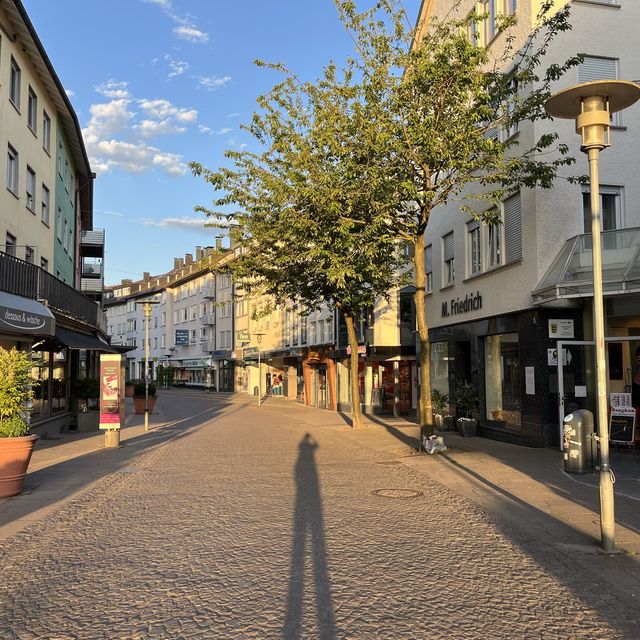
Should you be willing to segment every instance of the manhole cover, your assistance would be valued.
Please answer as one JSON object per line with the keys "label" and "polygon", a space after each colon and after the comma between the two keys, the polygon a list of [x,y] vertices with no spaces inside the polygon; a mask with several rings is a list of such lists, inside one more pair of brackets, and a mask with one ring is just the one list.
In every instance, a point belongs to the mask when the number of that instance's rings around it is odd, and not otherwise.
{"label": "manhole cover", "polygon": [[416,490],[404,489],[377,489],[370,492],[374,495],[391,498],[414,498],[422,496],[424,494],[421,492]]}
{"label": "manhole cover", "polygon": [[385,466],[397,465],[401,463],[400,462],[396,460],[392,460],[390,461],[376,461],[376,465],[377,464]]}

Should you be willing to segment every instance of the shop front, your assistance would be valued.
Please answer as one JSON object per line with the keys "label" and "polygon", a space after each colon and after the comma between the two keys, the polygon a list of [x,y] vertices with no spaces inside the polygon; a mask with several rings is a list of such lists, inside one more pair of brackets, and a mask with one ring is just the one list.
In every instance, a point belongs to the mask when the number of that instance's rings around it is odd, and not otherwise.
{"label": "shop front", "polygon": [[303,379],[298,381],[298,388],[303,396],[305,405],[324,409],[337,410],[337,381],[335,361],[329,357],[327,350],[323,349],[306,351],[302,358],[301,366]]}
{"label": "shop front", "polygon": [[[182,386],[190,387],[215,388],[216,376],[216,368],[212,357],[203,357],[205,358],[185,359],[173,363],[174,369],[173,383]],[[152,377],[157,363],[149,362],[150,365]]]}

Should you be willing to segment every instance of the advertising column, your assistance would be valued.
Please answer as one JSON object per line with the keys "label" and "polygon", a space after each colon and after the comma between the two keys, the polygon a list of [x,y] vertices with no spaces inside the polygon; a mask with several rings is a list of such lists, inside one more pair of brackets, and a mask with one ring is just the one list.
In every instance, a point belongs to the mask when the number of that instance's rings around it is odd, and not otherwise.
{"label": "advertising column", "polygon": [[100,354],[100,412],[99,425],[100,429],[105,430],[105,447],[119,447],[120,438],[119,431],[124,421],[124,381],[122,371],[122,356],[118,354]]}

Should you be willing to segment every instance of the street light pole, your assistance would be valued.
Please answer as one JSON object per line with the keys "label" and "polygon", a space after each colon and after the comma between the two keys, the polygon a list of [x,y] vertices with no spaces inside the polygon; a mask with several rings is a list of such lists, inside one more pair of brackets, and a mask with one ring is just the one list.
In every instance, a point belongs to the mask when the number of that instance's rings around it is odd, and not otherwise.
{"label": "street light pole", "polygon": [[159,304],[159,301],[146,300],[135,303],[143,305],[143,309],[145,321],[145,399],[144,422],[144,428],[145,432],[149,430],[148,392],[149,378],[149,328],[151,316],[151,309],[153,304]]}
{"label": "street light pole", "polygon": [[262,337],[266,334],[263,332],[254,332],[254,336],[256,337],[258,353],[258,406],[261,406],[261,401],[262,397],[261,390],[261,355],[260,346],[262,341]]}
{"label": "street light pole", "polygon": [[640,98],[640,88],[633,83],[624,81],[599,81],[580,84],[561,91],[548,100],[545,106],[547,113],[553,117],[575,119],[577,132],[582,136],[581,150],[588,155],[590,184],[593,283],[594,287],[593,309],[594,327],[594,338],[596,354],[598,437],[600,448],[599,486],[600,503],[601,549],[606,552],[615,552],[615,522],[613,480],[610,466],[609,449],[607,387],[602,269],[599,173],[599,152],[610,145],[610,115],[629,107]]}

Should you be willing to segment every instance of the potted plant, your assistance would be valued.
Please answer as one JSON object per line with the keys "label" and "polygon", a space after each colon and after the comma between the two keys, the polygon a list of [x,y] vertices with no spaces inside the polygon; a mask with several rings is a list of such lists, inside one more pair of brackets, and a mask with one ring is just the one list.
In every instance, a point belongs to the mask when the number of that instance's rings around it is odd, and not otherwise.
{"label": "potted plant", "polygon": [[100,392],[100,387],[98,379],[92,378],[85,378],[75,380],[72,385],[72,394],[78,403],[77,412],[77,429],[82,432],[98,430],[99,426],[98,400]]}
{"label": "potted plant", "polygon": [[0,498],[18,495],[22,490],[27,469],[38,436],[30,434],[30,426],[27,420],[29,412],[29,405],[33,397],[33,393],[30,387],[31,379],[30,374],[31,362],[28,354],[13,348],[9,350],[0,347]]}
{"label": "potted plant", "polygon": [[[139,382],[134,385],[133,393],[135,413],[138,414],[144,414],[145,410],[145,382]],[[148,384],[148,407],[149,413],[153,412],[156,400],[156,386],[150,382]]]}
{"label": "potted plant", "polygon": [[449,399],[448,394],[442,392],[435,388],[431,392],[432,405],[434,421],[436,427],[441,430],[446,429],[445,418],[449,417],[444,414],[446,408],[448,407]]}
{"label": "potted plant", "polygon": [[134,387],[137,381],[133,380],[127,380],[125,383],[125,397],[133,397],[134,393]]}
{"label": "potted plant", "polygon": [[463,437],[470,437],[477,435],[477,420],[474,416],[479,402],[478,395],[473,385],[467,381],[458,381],[456,385],[455,399],[456,405],[456,425],[459,432]]}

